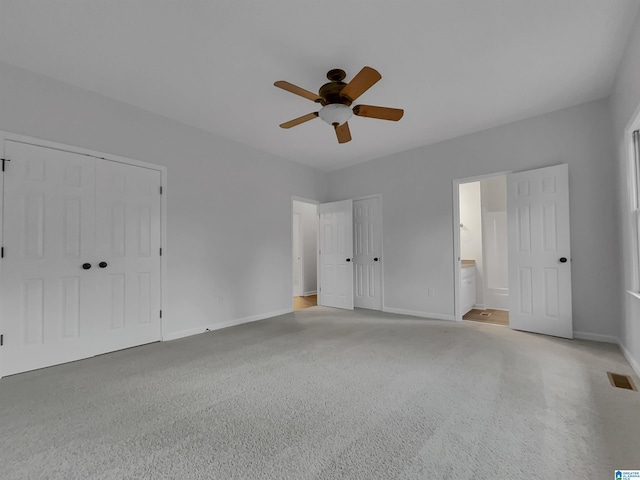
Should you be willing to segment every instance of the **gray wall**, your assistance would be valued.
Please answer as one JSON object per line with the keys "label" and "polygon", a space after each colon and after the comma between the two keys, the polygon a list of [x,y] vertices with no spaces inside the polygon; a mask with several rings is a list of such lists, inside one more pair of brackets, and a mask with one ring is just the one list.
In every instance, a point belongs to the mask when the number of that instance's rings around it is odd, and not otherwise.
{"label": "gray wall", "polygon": [[[604,99],[386,157],[329,173],[329,200],[337,200],[378,193],[383,195],[385,308],[403,309],[439,317],[453,316],[453,288],[454,278],[452,200],[452,180],[512,170],[519,171],[563,163],[569,164],[574,330],[611,339],[616,335],[620,306],[618,264],[615,248],[616,210],[616,179],[612,161],[615,154],[611,135],[609,101]],[[426,296],[427,288],[435,288],[435,296]]]}
{"label": "gray wall", "polygon": [[613,135],[617,149],[617,162],[611,162],[609,167],[617,172],[618,201],[617,218],[618,222],[617,235],[613,235],[612,240],[617,240],[617,265],[619,272],[619,286],[616,291],[618,301],[623,307],[620,324],[619,337],[622,345],[635,367],[636,371],[640,373],[640,299],[627,293],[626,289],[638,291],[640,285],[634,284],[634,265],[632,220],[629,182],[630,176],[628,168],[630,160],[628,139],[624,138],[629,124],[640,113],[640,15],[636,20],[634,30],[630,36],[626,51],[620,65],[611,99],[611,105],[613,117]]}
{"label": "gray wall", "polygon": [[0,63],[0,130],[26,135],[163,165],[168,167],[167,258],[168,280],[164,319],[167,331],[174,334],[195,332],[214,325],[291,309],[291,221],[291,195],[318,200],[324,196],[325,174],[136,108],[5,64]]}
{"label": "gray wall", "polygon": [[[628,259],[617,257],[617,214],[623,215],[616,193],[617,182],[626,183],[623,172],[617,177],[609,100],[601,100],[405,152],[325,174],[92,93],[0,63],[0,129],[168,166],[168,291],[166,319],[169,332],[190,332],[209,325],[291,309],[291,196],[328,201],[380,193],[383,197],[385,284],[385,307],[448,318],[453,316],[453,265],[452,180],[510,170],[518,171],[562,163],[569,163],[572,238],[574,330],[602,336],[618,336],[618,320],[622,313],[622,279],[617,270]],[[640,39],[636,28],[616,89],[613,104],[617,130],[640,100],[638,65]],[[620,335],[637,358],[640,353],[640,334],[636,321],[640,307],[625,295],[625,320]],[[435,289],[435,296],[426,296],[427,287]]]}

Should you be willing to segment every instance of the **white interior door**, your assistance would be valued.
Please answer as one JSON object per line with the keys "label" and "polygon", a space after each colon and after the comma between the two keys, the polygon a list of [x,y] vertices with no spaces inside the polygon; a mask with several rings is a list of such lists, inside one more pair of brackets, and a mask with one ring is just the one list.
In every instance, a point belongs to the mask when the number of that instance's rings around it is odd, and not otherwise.
{"label": "white interior door", "polygon": [[303,296],[302,275],[301,231],[301,213],[293,213],[293,218],[292,223],[293,227],[292,236],[292,243],[293,269],[292,273],[293,289],[293,296]]}
{"label": "white interior door", "polygon": [[320,229],[319,261],[320,267],[320,281],[319,304],[326,306],[348,309],[354,309],[353,282],[353,204],[352,199],[338,202],[323,204],[319,206],[320,219],[319,223]]}
{"label": "white interior door", "polygon": [[160,172],[48,148],[5,141],[5,156],[11,160],[4,174],[3,258],[1,265],[1,317],[4,345],[0,351],[2,358],[2,376],[79,359],[161,339],[160,314]]}
{"label": "white interior door", "polygon": [[96,246],[95,269],[97,276],[97,287],[100,294],[95,314],[99,320],[99,341],[95,354],[112,351],[161,340],[160,310],[161,306],[160,264],[161,216],[160,193],[161,177],[159,171],[116,162],[97,160],[96,165]]}
{"label": "white interior door", "polygon": [[564,164],[535,170],[511,174],[507,178],[507,213],[509,277],[509,323],[511,328],[567,338],[573,337],[572,316],[570,237],[568,185],[568,166]]}
{"label": "white interior door", "polygon": [[92,271],[83,269],[82,264],[92,261],[95,255],[95,158],[9,141],[5,141],[5,157],[11,160],[7,165],[4,174],[4,200],[3,235],[4,257],[2,261],[2,331],[4,335],[2,374],[7,375],[90,356],[95,336],[96,324],[91,312],[96,300],[95,276]]}
{"label": "white interior door", "polygon": [[379,196],[365,199],[355,200],[353,204],[354,239],[354,255],[353,260],[355,271],[355,292],[354,301],[355,307],[376,310],[382,310],[382,298],[381,289],[382,285],[381,274],[381,255],[382,251],[381,244],[381,209]]}

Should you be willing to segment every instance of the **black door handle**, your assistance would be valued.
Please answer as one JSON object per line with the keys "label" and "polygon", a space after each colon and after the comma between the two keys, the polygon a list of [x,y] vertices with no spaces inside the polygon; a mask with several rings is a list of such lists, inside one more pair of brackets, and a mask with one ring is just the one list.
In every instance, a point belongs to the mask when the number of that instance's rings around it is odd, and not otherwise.
{"label": "black door handle", "polygon": [[87,270],[91,268],[91,264],[89,263],[84,263],[82,266],[83,269]]}
{"label": "black door handle", "polygon": [[104,268],[108,266],[107,262],[102,261],[98,265],[100,268]]}
{"label": "black door handle", "polygon": [[377,258],[376,256],[373,260],[376,262],[379,260],[378,256]]}
{"label": "black door handle", "polygon": [[567,262],[567,258],[566,257],[562,257],[559,259],[560,263],[565,263]]}
{"label": "black door handle", "polygon": [[351,260],[352,259],[348,258],[347,257],[346,262],[350,262]]}

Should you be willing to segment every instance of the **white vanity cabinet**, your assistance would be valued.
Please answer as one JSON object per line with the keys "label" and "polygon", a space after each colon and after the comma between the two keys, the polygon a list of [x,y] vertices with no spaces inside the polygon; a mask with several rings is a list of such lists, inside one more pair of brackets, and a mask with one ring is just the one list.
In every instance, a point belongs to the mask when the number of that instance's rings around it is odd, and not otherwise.
{"label": "white vanity cabinet", "polygon": [[474,264],[467,264],[463,263],[461,267],[460,284],[461,282],[461,294],[462,316],[473,308],[476,302],[475,268],[475,261]]}

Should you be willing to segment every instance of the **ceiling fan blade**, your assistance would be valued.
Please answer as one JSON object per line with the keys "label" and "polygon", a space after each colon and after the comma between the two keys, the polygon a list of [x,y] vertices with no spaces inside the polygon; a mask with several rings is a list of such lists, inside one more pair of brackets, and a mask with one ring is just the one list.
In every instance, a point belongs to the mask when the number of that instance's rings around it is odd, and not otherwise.
{"label": "ceiling fan blade", "polygon": [[341,90],[340,95],[352,101],[356,99],[382,78],[380,74],[373,68],[366,66]]}
{"label": "ceiling fan blade", "polygon": [[358,105],[353,108],[354,115],[372,118],[383,119],[385,120],[396,121],[400,120],[403,116],[405,110],[401,109],[366,105]]}
{"label": "ceiling fan blade", "polygon": [[286,129],[293,127],[318,117],[318,112],[314,112],[302,116],[284,123],[279,125],[281,128]]}
{"label": "ceiling fan blade", "polygon": [[323,99],[316,94],[297,86],[285,81],[276,81],[273,85],[287,91],[303,97],[315,102],[319,102]]}
{"label": "ceiling fan blade", "polygon": [[346,143],[352,140],[351,136],[350,131],[348,124],[346,121],[343,125],[337,126],[334,127],[336,132],[337,138],[339,143]]}

